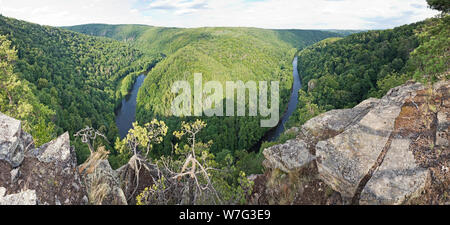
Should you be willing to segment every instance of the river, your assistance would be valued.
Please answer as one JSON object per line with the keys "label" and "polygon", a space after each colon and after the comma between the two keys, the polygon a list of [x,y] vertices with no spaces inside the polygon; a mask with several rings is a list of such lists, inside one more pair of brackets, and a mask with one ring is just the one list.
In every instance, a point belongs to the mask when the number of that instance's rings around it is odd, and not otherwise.
{"label": "river", "polygon": [[296,56],[293,61],[292,66],[293,64],[293,77],[294,79],[290,99],[287,108],[280,121],[278,125],[267,132],[250,150],[250,151],[254,152],[258,152],[260,150],[262,143],[276,141],[285,130],[285,125],[297,108],[298,103],[299,91],[302,86],[300,78],[297,67],[298,63],[298,57]]}
{"label": "river", "polygon": [[[298,73],[297,66],[297,57],[295,57],[292,64],[293,66],[293,77],[294,79],[291,96],[286,110],[277,126],[267,132],[265,135],[252,149],[257,151],[263,142],[270,141],[275,141],[285,130],[285,125],[297,107],[298,101],[298,92],[302,86],[300,78]],[[136,106],[137,94],[145,78],[145,75],[140,75],[133,86],[131,93],[123,100],[120,108],[117,112],[116,119],[116,123],[119,130],[120,137],[124,138],[132,127],[132,123],[136,121]]]}
{"label": "river", "polygon": [[286,123],[292,115],[297,108],[298,103],[299,91],[300,90],[302,86],[297,67],[298,61],[298,57],[296,56],[293,61],[293,76],[294,80],[292,90],[291,96],[288,105],[288,107],[278,125],[274,128],[267,132],[262,141],[275,141],[285,130],[285,125]]}
{"label": "river", "polygon": [[122,101],[120,108],[116,112],[116,124],[119,130],[119,134],[122,139],[126,136],[128,132],[132,127],[132,123],[136,121],[136,114],[137,96],[139,89],[143,83],[146,76],[143,75],[138,76],[130,94],[125,97]]}

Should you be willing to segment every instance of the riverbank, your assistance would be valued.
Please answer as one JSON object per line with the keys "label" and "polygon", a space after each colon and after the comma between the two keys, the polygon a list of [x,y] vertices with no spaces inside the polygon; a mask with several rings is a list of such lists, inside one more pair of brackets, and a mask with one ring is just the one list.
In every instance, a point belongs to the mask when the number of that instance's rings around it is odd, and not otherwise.
{"label": "riverbank", "polygon": [[297,67],[298,63],[298,58],[296,55],[293,60],[293,75],[294,79],[292,87],[292,90],[289,102],[284,113],[277,126],[273,128],[266,132],[266,134],[262,137],[258,143],[253,146],[250,150],[251,152],[259,151],[261,147],[264,142],[271,142],[276,140],[285,130],[285,125],[289,120],[289,119],[297,108],[298,100],[298,93],[302,86],[301,80],[298,71]]}

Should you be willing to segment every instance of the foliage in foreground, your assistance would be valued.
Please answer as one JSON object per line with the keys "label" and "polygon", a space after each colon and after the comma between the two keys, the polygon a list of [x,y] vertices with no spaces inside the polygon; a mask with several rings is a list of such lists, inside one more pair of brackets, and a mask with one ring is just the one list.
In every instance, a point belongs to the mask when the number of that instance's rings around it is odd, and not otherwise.
{"label": "foliage in foreground", "polygon": [[116,141],[116,148],[123,153],[127,152],[136,158],[152,165],[157,171],[158,177],[153,178],[155,183],[150,187],[147,187],[143,192],[138,195],[136,200],[139,205],[163,205],[184,204],[188,205],[199,204],[245,204],[247,197],[251,192],[252,188],[252,183],[246,178],[246,173],[238,168],[234,158],[230,153],[226,155],[224,159],[217,161],[215,155],[210,152],[211,141],[207,143],[200,142],[197,138],[202,129],[206,128],[206,123],[200,120],[190,123],[183,122],[180,130],[174,132],[173,135],[180,139],[186,138],[188,143],[180,147],[177,143],[173,148],[172,155],[151,160],[147,157],[141,157],[147,155],[152,149],[154,144],[159,144],[167,133],[167,127],[163,121],[154,120],[143,127],[135,123],[134,128],[130,130],[126,138],[121,141]]}

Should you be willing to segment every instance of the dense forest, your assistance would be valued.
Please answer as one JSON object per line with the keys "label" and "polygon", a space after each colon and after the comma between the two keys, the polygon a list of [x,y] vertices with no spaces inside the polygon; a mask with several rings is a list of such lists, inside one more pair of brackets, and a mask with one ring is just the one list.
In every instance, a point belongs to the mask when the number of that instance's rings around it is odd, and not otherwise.
{"label": "dense forest", "polygon": [[370,97],[382,97],[389,89],[402,84],[411,79],[425,83],[449,78],[449,66],[450,62],[449,55],[450,17],[443,15],[439,18],[435,18],[414,24],[406,25],[394,29],[379,31],[372,31],[350,35],[344,38],[330,38],[311,46],[298,53],[299,58],[298,69],[302,80],[305,85],[299,94],[299,102],[298,109],[289,122],[289,126],[299,126],[313,117],[328,110],[353,107],[361,101]]}
{"label": "dense forest", "polygon": [[[95,127],[106,134],[109,142],[113,143],[118,134],[115,119],[114,110],[133,84],[135,75],[152,67],[159,58],[155,57],[149,57],[137,49],[125,43],[105,38],[93,37],[57,28],[38,25],[0,16],[0,34],[2,47],[11,49],[9,56],[8,74],[14,74],[2,78],[16,83],[20,88],[14,88],[10,83],[6,87],[11,87],[9,104],[1,103],[1,111],[25,121],[25,128],[34,136],[38,146],[49,141],[64,131],[74,132],[87,126]],[[75,141],[80,161],[87,156],[87,149]],[[15,110],[16,105],[22,106]]]}
{"label": "dense forest", "polygon": [[[137,119],[142,124],[156,117],[165,121],[170,127],[178,127],[182,121],[191,120],[195,118],[179,118],[171,117],[170,112],[171,103],[175,96],[170,92],[172,84],[178,80],[188,80],[192,85],[194,73],[202,73],[204,82],[213,80],[221,82],[224,86],[226,81],[280,81],[281,109],[280,116],[290,96],[292,83],[292,60],[297,50],[329,37],[342,36],[335,33],[319,31],[297,30],[268,30],[252,28],[202,28],[190,29],[147,27],[140,25],[112,25],[93,24],[65,28],[91,35],[104,36],[131,43],[150,54],[155,55],[159,53],[167,57],[150,72],[140,90],[138,96]],[[203,141],[214,140],[210,150],[214,153],[249,149],[258,142],[268,129],[260,129],[260,117],[247,117],[205,117],[201,118],[208,124],[199,139]],[[175,139],[170,132],[164,143],[153,152],[161,155],[168,154]]]}
{"label": "dense forest", "polygon": [[[155,116],[162,117],[169,116],[170,104],[175,96],[170,91],[171,84],[175,81],[188,79],[193,84],[193,73],[202,73],[204,82],[212,80],[221,82],[225,86],[225,81],[280,81],[280,95],[281,99],[280,114],[281,116],[290,96],[293,79],[291,62],[297,49],[308,45],[296,40],[308,40],[308,44],[326,37],[337,35],[318,32],[314,34],[306,30],[303,37],[301,31],[293,32],[269,31],[257,29],[231,28],[202,28],[198,30],[187,30],[182,33],[200,32],[204,34],[202,39],[198,39],[170,55],[153,69],[139,91],[137,114],[138,121],[144,121]],[[214,153],[222,151],[248,150],[259,141],[268,129],[260,127],[260,117],[221,117],[203,118],[209,125],[199,138],[203,141],[214,140],[210,150]],[[182,121],[178,118],[172,118],[167,122],[175,128]],[[167,137],[166,145],[170,146],[171,137]],[[248,97],[246,99],[245,105],[248,106]]]}

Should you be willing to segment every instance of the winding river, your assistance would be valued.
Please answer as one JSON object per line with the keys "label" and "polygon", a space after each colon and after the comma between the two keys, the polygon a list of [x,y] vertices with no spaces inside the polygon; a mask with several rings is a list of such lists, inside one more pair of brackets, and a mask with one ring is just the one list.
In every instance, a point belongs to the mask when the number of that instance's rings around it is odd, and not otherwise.
{"label": "winding river", "polygon": [[[116,113],[116,123],[119,130],[120,137],[124,138],[132,127],[132,123],[136,121],[136,106],[137,94],[139,89],[143,83],[146,75],[140,75],[136,80],[131,92],[122,102],[121,106]],[[293,75],[294,79],[291,96],[287,108],[278,125],[272,129],[268,131],[262,139],[255,145],[254,150],[258,150],[263,142],[268,141],[274,141],[284,132],[286,123],[289,119],[297,107],[298,101],[298,92],[302,86],[300,78],[298,73],[297,66],[297,57],[295,57],[293,61]]]}
{"label": "winding river", "polygon": [[136,121],[136,115],[137,95],[139,89],[143,83],[146,76],[143,75],[138,76],[130,94],[125,97],[122,101],[120,108],[116,112],[116,124],[119,130],[119,134],[122,139],[126,136],[128,132],[132,127],[132,123]]}
{"label": "winding river", "polygon": [[263,137],[262,141],[275,141],[285,130],[285,125],[286,123],[292,115],[297,108],[299,94],[298,93],[302,86],[300,78],[298,72],[297,65],[298,61],[298,57],[296,56],[293,61],[293,78],[294,78],[291,96],[286,110],[278,125],[274,128],[268,131],[264,137]]}

